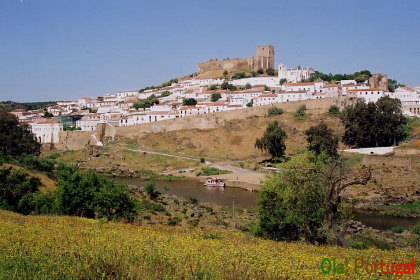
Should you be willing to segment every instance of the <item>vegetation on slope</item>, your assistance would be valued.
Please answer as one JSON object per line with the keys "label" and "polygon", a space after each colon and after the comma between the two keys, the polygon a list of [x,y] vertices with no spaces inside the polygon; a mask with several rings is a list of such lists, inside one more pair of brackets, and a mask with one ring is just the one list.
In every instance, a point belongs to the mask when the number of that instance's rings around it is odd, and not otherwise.
{"label": "vegetation on slope", "polygon": [[[298,243],[286,243],[259,239],[243,233],[216,229],[194,229],[182,227],[141,227],[110,222],[106,223],[82,218],[60,217],[45,217],[23,216],[0,210],[0,279],[22,278],[63,279],[236,279],[330,279],[338,277],[331,274],[322,274],[319,263],[326,257],[344,262],[346,257],[350,258],[349,268],[354,269],[353,258],[362,258],[368,261],[379,261],[383,259],[390,259],[401,262],[408,262],[412,258],[419,259],[419,253],[396,251],[342,249],[328,246],[320,247]],[[350,272],[339,279],[371,279],[372,275],[363,272],[357,276]]]}

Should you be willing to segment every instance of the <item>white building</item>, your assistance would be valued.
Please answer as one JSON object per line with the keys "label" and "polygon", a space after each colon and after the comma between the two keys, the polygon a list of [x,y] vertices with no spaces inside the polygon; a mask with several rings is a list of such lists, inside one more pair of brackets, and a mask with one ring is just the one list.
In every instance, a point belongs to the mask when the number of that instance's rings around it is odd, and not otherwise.
{"label": "white building", "polygon": [[139,90],[125,90],[127,91],[123,91],[117,92],[117,101],[123,101],[128,98],[138,97],[139,95]]}
{"label": "white building", "polygon": [[63,130],[63,125],[59,123],[56,120],[52,119],[48,119],[43,118],[35,120],[35,122],[29,124],[30,127],[32,132],[35,136],[37,141],[41,143],[58,143],[59,141],[59,132]]}
{"label": "white building", "polygon": [[315,74],[315,72],[313,68],[302,68],[300,67],[292,69],[287,69],[285,65],[281,64],[280,64],[278,68],[278,78],[279,82],[282,79],[286,79],[287,82],[297,83],[303,81],[301,80],[306,80],[310,78],[311,74]]}
{"label": "white building", "polygon": [[246,86],[244,85],[249,84],[252,86],[261,85],[265,85],[269,87],[278,86],[279,84],[280,79],[277,77],[250,77],[252,78],[247,78],[234,80],[230,82],[229,83],[236,86]]}
{"label": "white building", "polygon": [[408,87],[400,87],[396,89],[394,93],[388,93],[388,94],[391,98],[395,98],[400,99],[402,105],[411,105],[420,104],[420,96],[415,89]]}
{"label": "white building", "polygon": [[100,121],[100,114],[88,114],[84,116],[80,120],[76,121],[76,127],[82,128],[80,129],[83,131],[91,131],[96,130],[96,127],[97,125]]}
{"label": "white building", "polygon": [[263,94],[255,98],[254,99],[253,105],[256,106],[260,106],[272,104],[281,102],[280,101],[279,96],[276,94]]}
{"label": "white building", "polygon": [[304,91],[315,92],[315,83],[313,82],[305,82],[303,83],[285,83],[282,85],[282,89],[286,91]]}
{"label": "white building", "polygon": [[377,102],[379,98],[380,98],[386,95],[384,91],[378,88],[373,88],[371,89],[357,89],[347,90],[347,96],[350,98],[362,98],[364,99],[366,103],[371,102]]}

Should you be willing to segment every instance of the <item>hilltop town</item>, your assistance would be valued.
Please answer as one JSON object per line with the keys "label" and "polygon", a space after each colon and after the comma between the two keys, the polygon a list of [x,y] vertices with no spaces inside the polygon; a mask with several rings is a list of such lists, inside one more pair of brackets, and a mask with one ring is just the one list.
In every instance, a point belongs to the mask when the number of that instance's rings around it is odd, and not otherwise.
{"label": "hilltop town", "polygon": [[[133,90],[125,90],[96,97],[80,97],[72,101],[61,101],[43,110],[30,110],[16,109],[11,112],[22,122],[28,124],[39,142],[45,144],[54,144],[60,142],[60,132],[64,130],[85,131],[96,131],[98,124],[105,124],[112,127],[132,126],[173,119],[236,110],[273,104],[330,98],[338,98],[340,106],[354,102],[358,97],[368,102],[375,102],[381,97],[386,96],[399,99],[402,104],[403,114],[411,116],[420,115],[420,86],[412,87],[397,85],[390,91],[387,74],[373,74],[368,71],[356,72],[362,75],[351,79],[325,81],[316,75],[321,73],[310,67],[287,68],[283,63],[274,70],[274,45],[257,46],[257,55],[253,57],[218,60],[214,59],[198,64],[198,72],[185,77],[173,79],[160,85]],[[210,77],[219,72],[220,77]]]}

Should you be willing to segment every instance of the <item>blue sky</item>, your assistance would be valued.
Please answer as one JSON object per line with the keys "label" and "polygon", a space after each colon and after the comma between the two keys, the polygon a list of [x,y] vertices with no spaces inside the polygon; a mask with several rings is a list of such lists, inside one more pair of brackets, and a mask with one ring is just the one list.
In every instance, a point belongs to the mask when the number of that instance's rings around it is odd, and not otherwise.
{"label": "blue sky", "polygon": [[197,71],[197,63],[212,58],[242,57],[255,55],[255,45],[272,43],[276,48],[276,64],[283,63],[289,67],[300,65],[312,67],[327,73],[350,73],[364,69],[385,73],[402,83],[413,86],[420,85],[420,1],[414,0],[366,0],[340,1],[334,0],[302,1],[248,1],[213,0],[209,1],[107,0],[22,0],[0,0],[0,100],[30,101],[71,100],[83,96],[96,96],[127,89],[137,89]]}

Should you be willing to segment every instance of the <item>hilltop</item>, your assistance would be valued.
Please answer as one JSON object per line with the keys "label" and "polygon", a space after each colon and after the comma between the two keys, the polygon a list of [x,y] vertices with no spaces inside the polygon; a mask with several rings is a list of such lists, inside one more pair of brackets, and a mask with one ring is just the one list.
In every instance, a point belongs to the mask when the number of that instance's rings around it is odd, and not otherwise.
{"label": "hilltop", "polygon": [[[349,266],[350,272],[339,279],[355,279],[353,258],[362,258],[370,262],[392,259],[398,262],[409,262],[411,258],[420,259],[420,253],[399,251],[386,251],[374,249],[364,250],[346,249],[330,246],[319,247],[302,243],[287,243],[260,239],[244,233],[228,230],[162,226],[145,227],[127,224],[100,221],[74,217],[24,216],[0,210],[0,279],[11,279],[15,277],[18,270],[20,277],[55,279],[96,279],[100,278],[113,279],[315,279],[336,279],[335,275],[323,274],[320,270],[320,264],[323,258],[337,258],[344,263],[346,257],[350,258]],[[371,275],[367,274],[363,270],[357,279],[371,279]]]}

